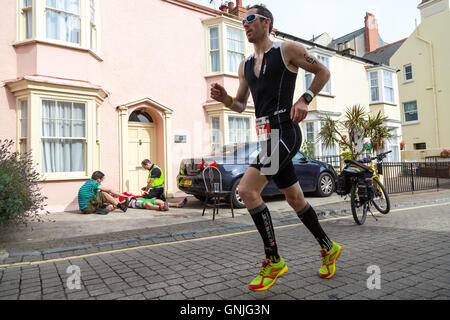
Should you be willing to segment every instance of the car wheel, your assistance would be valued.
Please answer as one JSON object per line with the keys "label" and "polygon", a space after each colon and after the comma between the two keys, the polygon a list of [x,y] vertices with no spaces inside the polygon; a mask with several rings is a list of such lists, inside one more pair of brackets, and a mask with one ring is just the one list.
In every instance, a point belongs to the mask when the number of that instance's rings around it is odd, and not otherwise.
{"label": "car wheel", "polygon": [[324,172],[319,177],[318,182],[317,189],[316,193],[320,196],[323,197],[327,197],[331,195],[334,192],[335,184],[333,177],[330,173]]}
{"label": "car wheel", "polygon": [[238,188],[241,178],[238,178],[233,184],[231,191],[232,202],[234,207],[237,208],[244,208],[246,207],[242,199],[239,195],[238,192]]}

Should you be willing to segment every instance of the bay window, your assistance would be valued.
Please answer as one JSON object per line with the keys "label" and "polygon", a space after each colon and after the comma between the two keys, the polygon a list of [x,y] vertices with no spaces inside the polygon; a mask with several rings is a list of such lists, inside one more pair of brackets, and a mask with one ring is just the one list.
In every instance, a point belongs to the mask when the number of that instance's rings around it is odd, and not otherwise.
{"label": "bay window", "polygon": [[107,95],[105,91],[95,86],[77,85],[63,85],[54,79],[48,78],[44,81],[38,81],[39,78],[23,79],[10,81],[5,84],[16,97],[17,113],[17,136],[18,146],[17,151],[21,152],[30,151],[32,157],[36,164],[36,170],[45,181],[56,180],[85,179],[94,171],[99,169],[100,162],[99,152],[101,145],[101,137],[99,117],[101,105]]}
{"label": "bay window", "polygon": [[206,50],[207,60],[207,75],[226,74],[237,75],[240,63],[245,59],[246,53],[246,41],[242,24],[230,19],[216,18],[205,22],[207,52]]}
{"label": "bay window", "polygon": [[395,101],[394,72],[391,70],[387,70],[379,69],[377,70],[369,71],[368,76],[370,92],[370,103],[383,103],[394,104],[397,102]]}
{"label": "bay window", "polygon": [[96,53],[99,47],[100,40],[100,36],[98,28],[99,24],[99,0],[19,0],[19,5],[20,21],[17,25],[18,29],[17,36],[17,44],[28,41],[38,41],[55,43],[72,47],[90,50]]}

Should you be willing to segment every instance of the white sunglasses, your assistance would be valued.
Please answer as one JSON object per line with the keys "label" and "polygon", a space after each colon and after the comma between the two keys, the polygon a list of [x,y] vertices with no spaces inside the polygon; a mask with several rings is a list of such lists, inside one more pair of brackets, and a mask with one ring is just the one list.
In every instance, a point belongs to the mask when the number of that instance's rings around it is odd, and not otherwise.
{"label": "white sunglasses", "polygon": [[246,21],[248,23],[250,24],[256,20],[256,18],[259,18],[266,19],[268,18],[264,16],[259,14],[250,14],[250,15],[243,19],[242,22],[244,26]]}

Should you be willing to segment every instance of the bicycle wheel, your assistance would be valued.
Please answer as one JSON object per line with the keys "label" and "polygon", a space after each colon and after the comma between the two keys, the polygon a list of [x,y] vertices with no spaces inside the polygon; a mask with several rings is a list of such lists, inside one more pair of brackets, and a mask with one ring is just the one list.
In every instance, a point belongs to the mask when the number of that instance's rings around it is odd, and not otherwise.
{"label": "bicycle wheel", "polygon": [[373,181],[375,189],[375,193],[372,202],[375,207],[380,213],[385,214],[389,213],[390,209],[390,202],[388,194],[385,189],[381,182],[376,178],[374,178]]}
{"label": "bicycle wheel", "polygon": [[368,202],[361,202],[358,193],[358,191],[356,183],[352,185],[351,192],[351,207],[353,216],[355,221],[358,225],[361,225],[365,223],[368,207]]}

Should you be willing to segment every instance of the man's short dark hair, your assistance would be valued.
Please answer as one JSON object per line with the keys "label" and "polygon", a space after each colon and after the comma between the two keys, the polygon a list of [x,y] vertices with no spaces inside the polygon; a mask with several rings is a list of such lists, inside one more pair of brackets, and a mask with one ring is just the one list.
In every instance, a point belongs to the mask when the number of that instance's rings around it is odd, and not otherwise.
{"label": "man's short dark hair", "polygon": [[92,177],[91,175],[92,180],[96,180],[101,179],[106,175],[100,171],[95,171],[92,175]]}
{"label": "man's short dark hair", "polygon": [[264,4],[261,4],[257,5],[247,6],[246,10],[255,9],[256,9],[258,14],[262,15],[268,18],[270,18],[269,34],[270,34],[273,28],[273,25],[274,19],[272,14],[267,8]]}
{"label": "man's short dark hair", "polygon": [[142,165],[146,165],[151,163],[152,162],[148,159],[144,159],[141,163]]}

